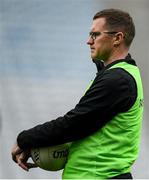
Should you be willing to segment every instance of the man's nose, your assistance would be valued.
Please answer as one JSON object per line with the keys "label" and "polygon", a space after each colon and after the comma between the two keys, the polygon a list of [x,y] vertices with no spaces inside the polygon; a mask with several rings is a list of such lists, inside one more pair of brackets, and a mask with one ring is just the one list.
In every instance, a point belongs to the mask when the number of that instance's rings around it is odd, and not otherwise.
{"label": "man's nose", "polygon": [[92,38],[90,36],[87,41],[88,46],[89,45],[92,45],[94,42]]}

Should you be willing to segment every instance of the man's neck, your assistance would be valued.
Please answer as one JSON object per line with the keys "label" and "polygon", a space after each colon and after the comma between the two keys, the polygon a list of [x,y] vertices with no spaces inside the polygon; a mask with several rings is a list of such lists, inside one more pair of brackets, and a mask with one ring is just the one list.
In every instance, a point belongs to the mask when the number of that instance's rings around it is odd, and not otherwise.
{"label": "man's neck", "polygon": [[110,64],[115,61],[121,59],[125,59],[125,58],[128,54],[128,50],[124,50],[122,51],[116,51],[111,55],[107,61],[104,61],[104,65],[107,66],[109,64]]}

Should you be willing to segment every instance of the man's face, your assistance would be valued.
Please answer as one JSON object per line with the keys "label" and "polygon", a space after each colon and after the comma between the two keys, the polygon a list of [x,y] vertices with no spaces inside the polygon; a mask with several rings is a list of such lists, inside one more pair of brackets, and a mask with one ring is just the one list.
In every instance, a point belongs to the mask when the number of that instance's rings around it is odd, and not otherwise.
{"label": "man's face", "polygon": [[105,19],[103,18],[98,18],[94,20],[93,21],[91,28],[91,33],[97,32],[101,32],[102,33],[101,34],[96,36],[96,38],[90,36],[87,42],[88,45],[90,45],[91,53],[91,58],[94,59],[98,59],[106,61],[109,59],[112,53],[113,49],[113,34],[109,34],[103,33],[102,32],[109,32],[109,31],[106,27],[105,23]]}

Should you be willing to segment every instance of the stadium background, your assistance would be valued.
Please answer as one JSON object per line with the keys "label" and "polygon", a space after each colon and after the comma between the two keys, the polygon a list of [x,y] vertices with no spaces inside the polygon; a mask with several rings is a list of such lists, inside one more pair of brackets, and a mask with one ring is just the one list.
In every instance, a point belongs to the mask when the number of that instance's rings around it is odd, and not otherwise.
{"label": "stadium background", "polygon": [[32,169],[29,173],[22,170],[11,160],[10,151],[18,133],[23,130],[65,114],[69,110],[73,108],[83,94],[86,87],[96,72],[96,68],[90,59],[90,53],[86,43],[92,20],[92,18],[96,11],[106,8],[120,8],[129,12],[133,16],[136,26],[137,33],[130,52],[136,60],[141,70],[144,84],[145,104],[145,108],[142,132],[140,154],[138,159],[133,167],[134,178],[149,179],[149,156],[148,158],[149,147],[148,138],[149,134],[148,130],[149,124],[148,118],[149,114],[148,110],[149,106],[148,99],[149,85],[148,81],[149,53],[148,39],[149,33],[149,0],[55,0],[0,0],[0,178],[19,178],[23,179],[34,178],[34,179],[41,178],[51,178],[55,179],[61,177],[61,172],[49,172],[39,169]]}

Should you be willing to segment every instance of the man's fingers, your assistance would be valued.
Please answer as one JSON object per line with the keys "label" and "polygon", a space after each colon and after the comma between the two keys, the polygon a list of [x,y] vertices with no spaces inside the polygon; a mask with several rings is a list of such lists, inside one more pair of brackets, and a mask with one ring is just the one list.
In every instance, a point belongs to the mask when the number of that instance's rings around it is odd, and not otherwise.
{"label": "man's fingers", "polygon": [[38,167],[36,164],[27,162],[30,156],[30,152],[31,151],[28,150],[24,151],[20,154],[17,156],[17,162],[20,167],[26,171],[29,171],[30,168],[33,168]]}
{"label": "man's fingers", "polygon": [[32,163],[27,163],[27,167],[30,169],[33,168],[37,168],[38,166],[36,164]]}
{"label": "man's fingers", "polygon": [[12,154],[12,160],[17,163],[16,156],[17,155]]}
{"label": "man's fingers", "polygon": [[30,167],[31,168],[39,167],[37,165],[33,163],[29,163],[27,162],[30,156],[30,151],[31,150],[27,149],[23,151],[22,148],[21,150],[17,144],[15,144],[12,149],[11,153],[13,161],[15,161],[23,170],[28,171],[29,171]]}
{"label": "man's fingers", "polygon": [[29,169],[25,163],[19,162],[18,161],[18,165],[23,169],[26,171],[29,171]]}
{"label": "man's fingers", "polygon": [[37,168],[38,166],[36,164],[32,163],[25,163],[20,161],[20,160],[19,158],[18,164],[20,167],[26,171],[30,171],[28,170],[32,168]]}
{"label": "man's fingers", "polygon": [[13,161],[15,161],[17,164],[17,155],[21,153],[22,151],[17,144],[18,143],[15,143],[11,151],[11,153]]}
{"label": "man's fingers", "polygon": [[26,161],[24,161],[25,156],[26,155],[22,152],[17,159],[17,162],[20,167],[26,171],[28,171],[29,170],[27,166]]}
{"label": "man's fingers", "polygon": [[20,154],[16,154],[18,155],[12,155],[13,162],[14,160],[17,164],[18,162],[18,161]]}

